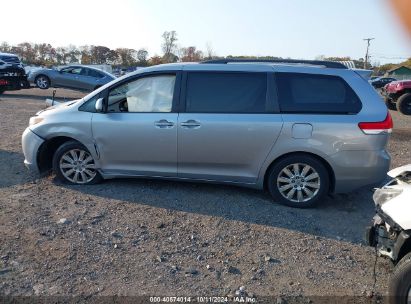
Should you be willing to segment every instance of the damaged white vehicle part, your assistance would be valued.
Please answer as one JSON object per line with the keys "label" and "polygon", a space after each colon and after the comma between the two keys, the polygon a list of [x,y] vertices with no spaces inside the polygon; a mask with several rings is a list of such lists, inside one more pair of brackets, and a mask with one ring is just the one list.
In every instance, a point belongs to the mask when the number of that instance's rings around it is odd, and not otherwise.
{"label": "damaged white vehicle part", "polygon": [[407,165],[392,170],[387,174],[394,179],[382,187],[376,190],[373,196],[374,201],[376,205],[377,213],[374,219],[374,224],[372,228],[375,236],[374,239],[369,238],[371,246],[376,244],[380,254],[388,257],[394,261],[398,259],[401,249],[411,235],[411,165]]}

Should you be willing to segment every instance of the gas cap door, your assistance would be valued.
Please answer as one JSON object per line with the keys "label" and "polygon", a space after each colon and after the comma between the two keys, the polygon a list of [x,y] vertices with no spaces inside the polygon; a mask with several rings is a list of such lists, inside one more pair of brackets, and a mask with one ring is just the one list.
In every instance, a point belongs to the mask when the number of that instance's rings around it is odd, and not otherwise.
{"label": "gas cap door", "polygon": [[307,123],[294,123],[292,127],[292,137],[295,139],[307,139],[312,137],[313,126],[311,124]]}

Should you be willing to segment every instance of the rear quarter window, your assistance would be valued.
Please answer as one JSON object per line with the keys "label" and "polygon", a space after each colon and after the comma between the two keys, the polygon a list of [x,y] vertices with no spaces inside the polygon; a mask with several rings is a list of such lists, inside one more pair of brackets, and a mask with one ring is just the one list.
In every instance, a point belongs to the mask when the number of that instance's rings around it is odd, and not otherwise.
{"label": "rear quarter window", "polygon": [[337,76],[297,73],[276,73],[278,97],[281,111],[285,113],[309,113],[332,114],[356,114],[361,110],[362,106],[361,101],[349,85],[342,78]]}
{"label": "rear quarter window", "polygon": [[90,69],[88,69],[88,76],[90,76],[96,78],[103,78],[104,76],[105,75],[97,71]]}

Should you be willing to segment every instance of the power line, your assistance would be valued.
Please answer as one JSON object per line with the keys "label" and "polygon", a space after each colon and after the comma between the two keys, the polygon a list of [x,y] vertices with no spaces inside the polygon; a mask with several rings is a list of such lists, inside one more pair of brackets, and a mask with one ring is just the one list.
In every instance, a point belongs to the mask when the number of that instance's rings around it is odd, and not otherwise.
{"label": "power line", "polygon": [[374,38],[367,38],[362,40],[367,41],[366,56],[365,54],[364,69],[368,68],[367,67],[367,66],[369,59],[369,53],[370,41],[376,39]]}
{"label": "power line", "polygon": [[370,56],[370,57],[386,59],[406,60],[407,60],[411,57],[409,55],[408,57],[401,55],[390,55],[379,53],[372,53]]}

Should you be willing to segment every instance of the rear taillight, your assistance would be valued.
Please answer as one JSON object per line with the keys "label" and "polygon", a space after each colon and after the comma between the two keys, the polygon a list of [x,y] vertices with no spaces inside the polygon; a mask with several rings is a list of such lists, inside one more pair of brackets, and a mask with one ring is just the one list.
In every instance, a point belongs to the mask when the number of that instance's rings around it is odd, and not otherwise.
{"label": "rear taillight", "polygon": [[359,123],[359,128],[366,134],[374,134],[391,133],[393,128],[393,123],[392,118],[389,112],[388,112],[385,120],[380,122],[363,122]]}
{"label": "rear taillight", "polygon": [[0,80],[0,85],[8,85],[9,83],[7,80],[1,79]]}

